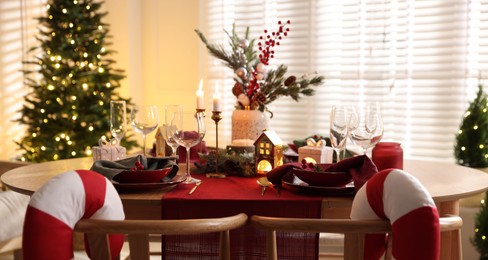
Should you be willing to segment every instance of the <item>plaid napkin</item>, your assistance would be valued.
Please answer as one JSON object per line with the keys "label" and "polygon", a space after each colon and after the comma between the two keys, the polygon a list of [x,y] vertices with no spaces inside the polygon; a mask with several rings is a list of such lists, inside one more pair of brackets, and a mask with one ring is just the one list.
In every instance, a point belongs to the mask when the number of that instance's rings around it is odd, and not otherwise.
{"label": "plaid napkin", "polygon": [[[374,163],[368,157],[364,155],[360,155],[342,160],[338,163],[330,164],[321,164],[321,171],[334,172],[349,172],[353,178],[354,183],[356,191],[360,189],[372,176],[378,172],[378,171]],[[302,169],[302,163],[289,163],[275,168],[267,173],[267,177],[274,185],[278,186],[282,186],[282,179],[288,179],[292,173],[292,168]]]}
{"label": "plaid napkin", "polygon": [[128,171],[135,167],[137,162],[138,162],[142,165],[144,170],[152,170],[161,169],[173,166],[171,172],[166,176],[164,180],[168,179],[172,179],[177,173],[179,169],[177,163],[174,161],[175,157],[153,158],[152,157],[148,158],[142,155],[137,155],[137,156],[115,161],[100,160],[95,162],[90,169],[103,175],[111,180],[118,174],[124,171]]}

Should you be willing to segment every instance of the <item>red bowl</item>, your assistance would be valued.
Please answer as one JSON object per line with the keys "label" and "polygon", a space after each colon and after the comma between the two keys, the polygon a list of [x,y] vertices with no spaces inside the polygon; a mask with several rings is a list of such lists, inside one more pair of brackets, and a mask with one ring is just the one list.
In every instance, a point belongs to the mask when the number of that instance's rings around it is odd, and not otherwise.
{"label": "red bowl", "polygon": [[339,187],[344,186],[352,181],[352,176],[347,172],[319,172],[300,169],[292,169],[292,173],[301,180],[312,186],[335,187]]}
{"label": "red bowl", "polygon": [[118,174],[112,179],[120,183],[150,183],[161,182],[163,178],[165,178],[171,171],[173,167],[168,167],[168,168],[152,170],[125,171]]}

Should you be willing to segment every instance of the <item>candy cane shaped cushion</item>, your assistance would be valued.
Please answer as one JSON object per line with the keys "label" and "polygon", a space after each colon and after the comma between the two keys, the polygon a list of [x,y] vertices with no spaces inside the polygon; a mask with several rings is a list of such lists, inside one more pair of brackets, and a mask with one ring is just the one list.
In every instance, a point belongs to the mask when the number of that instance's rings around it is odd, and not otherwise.
{"label": "candy cane shaped cushion", "polygon": [[[392,254],[395,259],[422,260],[430,260],[439,259],[440,243],[439,214],[431,196],[422,184],[413,176],[401,170],[393,169],[386,169],[374,175],[357,193],[354,199],[351,214],[352,219],[389,219],[392,226]],[[364,258],[368,260],[379,259],[384,252],[386,235],[370,234],[366,236]]]}
{"label": "candy cane shaped cushion", "polygon": [[[80,219],[98,219],[121,220],[125,218],[121,201],[113,185],[103,176],[95,172],[87,170],[78,170],[63,173],[53,178],[32,195],[26,213],[23,234],[23,259],[73,259],[73,228]],[[110,235],[112,256],[119,256],[124,240],[124,235]],[[88,248],[87,254],[90,255]]]}

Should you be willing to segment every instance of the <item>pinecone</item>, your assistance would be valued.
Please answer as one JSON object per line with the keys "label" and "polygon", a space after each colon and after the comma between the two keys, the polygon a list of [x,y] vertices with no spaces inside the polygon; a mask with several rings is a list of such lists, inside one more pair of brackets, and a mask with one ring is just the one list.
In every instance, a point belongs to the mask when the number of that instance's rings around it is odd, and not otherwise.
{"label": "pinecone", "polygon": [[266,97],[264,93],[260,91],[261,92],[257,92],[254,96],[253,94],[253,101],[257,101],[260,104],[264,104],[266,100]]}
{"label": "pinecone", "polygon": [[293,76],[290,76],[285,80],[284,85],[287,86],[288,86],[296,82],[296,77],[292,75]]}

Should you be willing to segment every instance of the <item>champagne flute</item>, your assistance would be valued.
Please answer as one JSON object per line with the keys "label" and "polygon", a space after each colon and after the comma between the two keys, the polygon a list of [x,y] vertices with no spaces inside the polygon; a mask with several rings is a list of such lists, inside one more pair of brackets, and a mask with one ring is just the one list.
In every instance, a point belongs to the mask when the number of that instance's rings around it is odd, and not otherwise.
{"label": "champagne flute", "polygon": [[174,131],[175,126],[172,123],[173,114],[176,112],[181,112],[182,110],[182,106],[178,105],[166,105],[165,108],[165,122],[163,135],[167,143],[171,148],[172,152],[171,156],[176,156],[176,152],[179,145],[175,140],[172,134],[172,128],[174,133]]}
{"label": "champagne flute", "polygon": [[375,134],[378,130],[378,135],[376,136],[375,143],[381,139],[383,130],[382,129],[381,117],[380,117],[379,113],[375,112],[372,113],[371,105],[369,103],[365,108],[361,109],[354,107],[352,112],[349,126],[350,136],[351,140],[357,145],[361,147],[363,151],[363,154],[367,155],[367,149],[373,145],[374,145],[373,140]]}
{"label": "champagne flute", "polygon": [[201,142],[205,135],[205,129],[204,118],[202,113],[189,112],[178,111],[180,112],[174,112],[171,121],[171,125],[174,125],[174,128],[170,128],[171,133],[178,144],[186,148],[186,165],[187,169],[186,176],[186,180],[182,183],[188,184],[201,182],[201,180],[193,178],[190,173],[190,148],[196,145]]}
{"label": "champagne flute", "polygon": [[159,116],[157,107],[153,105],[149,106],[137,106],[137,105],[132,108],[131,113],[131,122],[132,128],[143,136],[143,155],[146,155],[146,135],[150,133],[156,129],[159,123]]}
{"label": "champagne flute", "polygon": [[374,147],[382,138],[384,131],[383,122],[381,114],[380,107],[378,102],[371,102],[367,104],[367,111],[369,123],[369,125],[375,125],[376,123],[376,129],[372,134],[371,142],[369,146],[370,147]]}
{"label": "champagne flute", "polygon": [[337,157],[336,162],[339,162],[341,159],[341,153],[345,148],[348,135],[348,127],[350,116],[350,109],[345,106],[333,106],[330,115],[330,138],[331,144],[335,152]]}
{"label": "champagne flute", "polygon": [[116,101],[112,100],[111,102],[110,100],[110,127],[112,136],[116,139],[119,144],[124,136],[125,136],[127,129],[126,105],[126,101]]}

